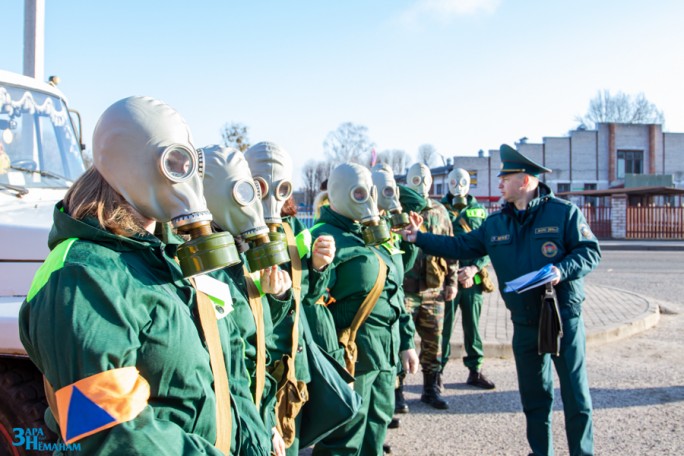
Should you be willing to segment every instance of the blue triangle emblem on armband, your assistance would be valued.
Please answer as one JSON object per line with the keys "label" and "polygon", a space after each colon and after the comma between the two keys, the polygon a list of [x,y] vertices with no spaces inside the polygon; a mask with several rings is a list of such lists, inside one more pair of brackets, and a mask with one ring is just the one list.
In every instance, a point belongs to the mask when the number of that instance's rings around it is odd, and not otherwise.
{"label": "blue triangle emblem on armband", "polygon": [[97,430],[117,420],[106,411],[86,396],[75,387],[73,387],[68,412],[66,439],[68,441],[83,434],[89,433]]}

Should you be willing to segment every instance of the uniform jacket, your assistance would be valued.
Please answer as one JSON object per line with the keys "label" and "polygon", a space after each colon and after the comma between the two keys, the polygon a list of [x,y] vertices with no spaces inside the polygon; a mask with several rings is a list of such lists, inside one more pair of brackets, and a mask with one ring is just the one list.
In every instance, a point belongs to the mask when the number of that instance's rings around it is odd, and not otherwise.
{"label": "uniform jacket", "polygon": [[[406,266],[405,261],[409,262],[411,268],[415,260],[418,250],[413,244],[402,241],[401,235],[392,232],[390,240],[381,245],[380,251],[383,255],[384,262],[392,261],[397,269],[397,275],[402,278],[400,281],[401,285],[398,291],[398,299],[403,303],[404,299],[403,280]],[[401,312],[399,319],[400,343],[399,352],[415,348],[415,325],[412,315],[407,312],[403,304],[400,308]],[[410,248],[412,252],[408,256],[404,250],[404,246]],[[389,218],[385,218],[384,221],[390,225]]]}
{"label": "uniform jacket", "polygon": [[[462,225],[461,220],[463,220],[471,230],[475,230],[483,223],[487,216],[487,212],[483,205],[477,202],[476,198],[470,195],[466,195],[467,205],[459,211],[451,205],[451,196],[448,192],[442,199],[441,202],[445,207],[449,213],[455,237],[467,233]],[[478,271],[485,267],[490,262],[488,256],[484,256],[479,258],[459,261],[459,268],[473,265],[477,267]]]}
{"label": "uniform jacket", "polygon": [[[238,330],[242,341],[242,353],[245,365],[244,377],[251,396],[254,401],[256,390],[257,331],[255,316],[249,304],[246,281],[243,266],[247,264],[246,259],[242,253],[242,262],[212,273],[214,277],[229,285],[233,303],[233,309],[230,316]],[[257,406],[264,425],[269,431],[276,425],[275,409],[277,385],[275,380],[268,372],[274,360],[275,344],[273,327],[281,322],[274,319],[270,309],[274,307],[287,308],[291,307],[291,298],[281,301],[269,295],[261,295],[261,301],[263,312],[266,353],[266,371],[265,384],[261,401]],[[286,313],[282,311],[277,314],[282,319]],[[251,276],[258,278],[258,272]]]}
{"label": "uniform jacket", "polygon": [[[300,318],[306,318],[304,306],[310,306],[315,305],[316,300],[325,293],[329,274],[327,267],[321,272],[314,270],[311,261],[311,236],[306,227],[295,217],[288,216],[283,218],[283,223],[288,223],[296,237],[302,265],[301,296],[302,302],[300,306]],[[276,305],[271,307],[271,311],[274,316],[274,320],[281,320],[274,328],[274,347],[272,354],[274,361],[280,359],[285,354],[291,354],[292,332],[294,321],[294,299],[289,306]],[[297,343],[298,351],[295,358],[295,370],[297,379],[306,382],[310,382],[310,375],[307,361],[306,348],[303,338],[303,328],[300,321],[298,331],[299,339]],[[291,263],[280,266],[287,270],[291,277]],[[281,312],[285,313],[281,317],[277,314]]]}
{"label": "uniform jacket", "polygon": [[312,230],[313,239],[322,234],[328,234],[334,237],[336,244],[336,254],[332,264],[331,277],[329,285],[330,293],[335,300],[328,308],[332,314],[337,331],[349,327],[362,302],[374,285],[379,272],[379,263],[374,252],[382,255],[387,268],[387,279],[383,290],[371,313],[359,329],[356,340],[359,354],[356,366],[356,373],[391,369],[398,363],[399,341],[399,319],[403,305],[400,292],[401,278],[394,262],[376,247],[367,247],[364,243],[361,232],[361,225],[333,211],[328,207],[322,207],[319,222]]}
{"label": "uniform jacket", "polygon": [[[82,221],[71,218],[59,202],[54,212],[54,225],[49,236],[49,246],[52,252],[36,275],[19,315],[20,336],[28,354],[56,391],[93,376],[99,379],[125,368],[135,368],[150,387],[149,400],[124,394],[116,400],[139,404],[144,408],[134,418],[100,430],[94,419],[79,423],[77,417],[88,411],[97,410],[97,399],[90,399],[86,391],[84,399],[72,389],[69,418],[66,435],[92,430],[96,432],[79,440],[83,454],[221,454],[213,445],[216,439],[213,376],[196,309],[195,291],[184,278],[174,258],[175,246],[165,244],[151,234],[125,238],[103,230],[93,218]],[[249,452],[269,454],[270,438],[245,390],[231,385],[233,436],[231,447],[234,453]],[[230,320],[223,319],[218,326],[229,376],[241,376],[245,369],[240,340]],[[49,409],[46,414],[47,425],[59,433],[54,414]]]}
{"label": "uniform jacket", "polygon": [[[457,278],[458,262],[450,260],[444,260],[440,255],[432,254],[423,250],[419,250],[413,267],[407,271],[404,281],[404,290],[409,293],[418,293],[432,288],[438,290],[448,286],[457,287]],[[444,206],[437,201],[428,199],[426,206],[420,213],[424,220],[421,231],[438,235],[453,236],[453,230],[449,214]],[[436,275],[431,272],[435,268],[439,269],[443,277],[440,287],[429,287],[429,275]],[[435,278],[434,282],[439,283],[439,279]]]}
{"label": "uniform jacket", "polygon": [[513,205],[506,202],[501,210],[490,215],[479,228],[468,234],[456,237],[447,237],[418,233],[416,244],[426,252],[461,259],[473,259],[488,254],[497,275],[500,291],[515,323],[534,325],[538,323],[541,298],[544,287],[539,287],[520,294],[503,292],[506,282],[551,263],[561,271],[561,282],[555,287],[562,319],[581,315],[581,304],[584,300],[583,277],[598,265],[601,255],[598,242],[578,207],[567,201],[554,197],[549,187],[540,182],[538,196],[530,202],[526,211],[518,215]]}

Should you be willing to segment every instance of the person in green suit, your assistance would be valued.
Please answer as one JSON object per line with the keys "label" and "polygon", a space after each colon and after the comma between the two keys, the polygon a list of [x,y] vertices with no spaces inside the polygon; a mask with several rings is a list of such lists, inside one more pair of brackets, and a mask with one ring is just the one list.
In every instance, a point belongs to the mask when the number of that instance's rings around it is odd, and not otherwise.
{"label": "person in green suit", "polygon": [[273,377],[276,357],[280,352],[276,344],[274,329],[282,323],[292,305],[291,280],[289,274],[276,265],[289,260],[284,244],[278,240],[271,240],[268,236],[269,231],[264,219],[260,196],[244,154],[234,149],[215,145],[202,148],[205,158],[204,191],[207,203],[218,229],[232,234],[241,246],[241,261],[212,274],[214,278],[229,285],[232,299],[232,310],[229,314],[239,329],[244,343],[244,353],[248,376],[248,386],[262,418],[263,424],[272,434],[273,451],[279,456],[284,456],[286,451],[285,445],[276,415],[276,396],[278,380]]}
{"label": "person in green suit", "polygon": [[[461,309],[462,326],[464,338],[463,342],[466,354],[463,358],[463,364],[470,370],[466,383],[484,389],[494,389],[496,385],[481,373],[484,355],[479,328],[479,323],[483,300],[483,275],[488,272],[483,270],[489,263],[489,258],[484,256],[470,260],[460,260],[458,272],[458,292],[454,299],[446,302],[442,344],[442,373],[447,363],[451,352],[450,340],[453,330],[457,308]],[[473,196],[468,194],[470,187],[470,174],[462,168],[454,168],[447,177],[448,192],[442,199],[442,203],[449,212],[455,236],[464,234],[478,228],[484,221],[487,216],[486,210]]]}
{"label": "person in green suit", "polygon": [[[329,206],[322,206],[320,218],[311,230],[313,238],[326,234],[335,238],[336,252],[331,266],[331,278],[329,286],[331,302],[328,306],[332,314],[339,335],[350,327],[357,316],[361,305],[377,284],[378,295],[369,313],[358,329],[355,339],[357,357],[354,364],[352,349],[346,351],[343,359],[350,362],[355,376],[354,389],[362,398],[362,407],[353,419],[314,446],[314,455],[381,455],[386,431],[393,414],[396,365],[401,357],[408,372],[415,372],[417,365],[409,350],[400,351],[399,321],[403,305],[400,291],[402,278],[394,262],[385,248],[376,246],[389,240],[389,229],[380,223],[377,206],[377,190],[373,184],[370,171],[358,164],[344,163],[333,169],[328,181]],[[382,284],[382,273],[386,273],[386,278]]]}
{"label": "person in green suit", "polygon": [[[313,244],[310,232],[296,216],[296,209],[292,196],[292,159],[287,151],[275,143],[266,141],[253,145],[244,153],[254,180],[259,186],[264,219],[270,230],[270,235],[295,246],[301,266],[301,277],[296,285],[300,290],[300,302],[292,301],[292,305],[282,308],[271,308],[272,312],[284,312],[284,316],[279,324],[274,327],[274,349],[271,353],[274,359],[274,374],[280,386],[285,380],[283,376],[288,360],[293,354],[293,329],[296,329],[297,338],[294,353],[295,376],[297,381],[307,385],[311,380],[308,364],[302,319],[311,314],[309,325],[315,328],[315,332],[319,337],[328,338],[330,344],[337,344],[336,334],[331,314],[325,306],[317,305],[316,301],[325,294],[329,276],[328,266],[333,260],[335,253],[334,239],[330,236],[319,236]],[[301,409],[296,413],[295,428],[293,435],[287,435],[287,454],[293,456],[298,454],[301,419]],[[281,265],[294,281],[295,277],[292,273],[292,261]],[[298,314],[297,329],[293,327]]]}
{"label": "person in green suit", "polygon": [[[406,226],[409,220],[408,214],[404,212],[400,199],[400,190],[396,183],[392,169],[387,164],[381,163],[371,167],[373,182],[377,189],[378,195],[377,203],[380,216],[388,225],[392,231],[390,240],[381,245],[387,252],[397,268],[399,276],[403,277],[407,268],[411,268],[417,256],[417,249],[413,244],[403,241],[400,234],[395,231]],[[416,356],[415,363],[419,362],[415,353],[415,327],[412,317],[403,306],[400,318],[400,351],[410,350],[412,356]],[[397,366],[397,381],[395,387],[395,404],[394,413],[408,413],[408,407],[403,394],[403,382],[406,375],[400,362]],[[387,426],[391,429],[400,427],[400,418],[394,417]],[[391,446],[385,442],[382,450],[386,453],[391,453]],[[400,289],[402,303],[404,298],[403,283]]]}
{"label": "person in green suit", "polygon": [[[601,256],[599,245],[579,208],[570,202],[555,197],[549,187],[539,180],[539,175],[550,171],[505,144],[500,147],[501,167],[499,188],[505,202],[501,210],[490,215],[478,229],[457,237],[436,236],[419,232],[420,216],[412,213],[410,227],[402,233],[405,239],[414,242],[425,251],[454,258],[469,259],[489,255],[506,305],[510,311],[514,329],[512,344],[516,365],[520,396],[527,423],[527,438],[533,455],[553,455],[553,447],[551,427],[554,393],[552,364],[559,378],[570,455],[590,455],[594,453],[593,439],[592,406],[586,370],[586,340],[582,312],[584,293],[583,278],[599,264]],[[541,301],[545,287],[537,287],[521,293],[504,292],[506,282],[549,265],[554,275],[551,283],[556,291],[562,330],[558,355],[540,352],[539,337],[548,338],[548,333],[540,333]]]}
{"label": "person in green suit", "polygon": [[[214,313],[185,277],[223,266],[225,262],[212,260],[198,249],[198,258],[212,267],[189,268],[175,259],[189,244],[166,243],[154,234],[161,223],[185,232],[186,222],[206,229],[211,219],[204,202],[199,170],[200,156],[191,142],[190,131],[180,115],[168,105],[148,97],[130,97],[114,103],[101,115],[93,134],[93,166],[77,179],[54,211],[54,223],[48,241],[51,251],[36,275],[19,314],[19,334],[29,356],[44,375],[49,406],[45,416],[47,425],[61,436],[62,447],[77,454],[119,455],[124,454],[250,454],[269,455],[270,432],[252,424],[261,420],[247,390],[228,386],[243,376],[245,366],[238,330],[230,320],[206,325],[203,315]],[[189,241],[197,248],[205,244],[197,241],[226,240],[222,235],[202,235]],[[214,346],[204,330],[215,328],[219,339]],[[229,248],[219,247],[213,253],[215,257],[230,256]]]}

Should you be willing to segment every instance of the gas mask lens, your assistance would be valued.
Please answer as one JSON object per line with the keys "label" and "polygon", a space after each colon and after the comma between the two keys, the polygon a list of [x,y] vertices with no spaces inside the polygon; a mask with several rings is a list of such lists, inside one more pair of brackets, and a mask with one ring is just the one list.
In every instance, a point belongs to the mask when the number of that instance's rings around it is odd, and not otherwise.
{"label": "gas mask lens", "polygon": [[364,187],[359,186],[352,189],[351,194],[351,199],[357,203],[362,203],[368,200],[369,196],[369,194],[368,190]]}
{"label": "gas mask lens", "polygon": [[285,200],[291,196],[292,192],[292,184],[288,181],[282,181],[277,185],[276,192],[276,198],[280,200]]}
{"label": "gas mask lens", "polygon": [[174,182],[183,182],[190,178],[196,170],[197,164],[196,155],[191,151],[185,147],[180,145],[173,145],[166,148],[163,152],[161,158],[161,167],[164,175]]}
{"label": "gas mask lens", "polygon": [[411,180],[411,181],[414,186],[417,186],[421,184],[423,180],[420,176],[413,176]]}
{"label": "gas mask lens", "polygon": [[394,187],[388,186],[387,186],[383,188],[382,193],[385,198],[393,198],[395,194],[395,190]]}
{"label": "gas mask lens", "polygon": [[256,199],[258,191],[254,183],[250,181],[245,179],[238,182],[234,185],[233,190],[233,196],[236,202],[242,206],[246,206],[253,202]]}

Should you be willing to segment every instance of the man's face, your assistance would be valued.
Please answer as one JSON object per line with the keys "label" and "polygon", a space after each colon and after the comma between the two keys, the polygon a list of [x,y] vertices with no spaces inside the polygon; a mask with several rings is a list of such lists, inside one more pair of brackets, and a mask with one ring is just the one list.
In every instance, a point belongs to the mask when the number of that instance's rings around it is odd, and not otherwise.
{"label": "man's face", "polygon": [[523,193],[524,177],[524,173],[518,173],[514,174],[509,174],[500,177],[499,188],[501,192],[503,199],[508,202],[513,202],[520,198]]}

